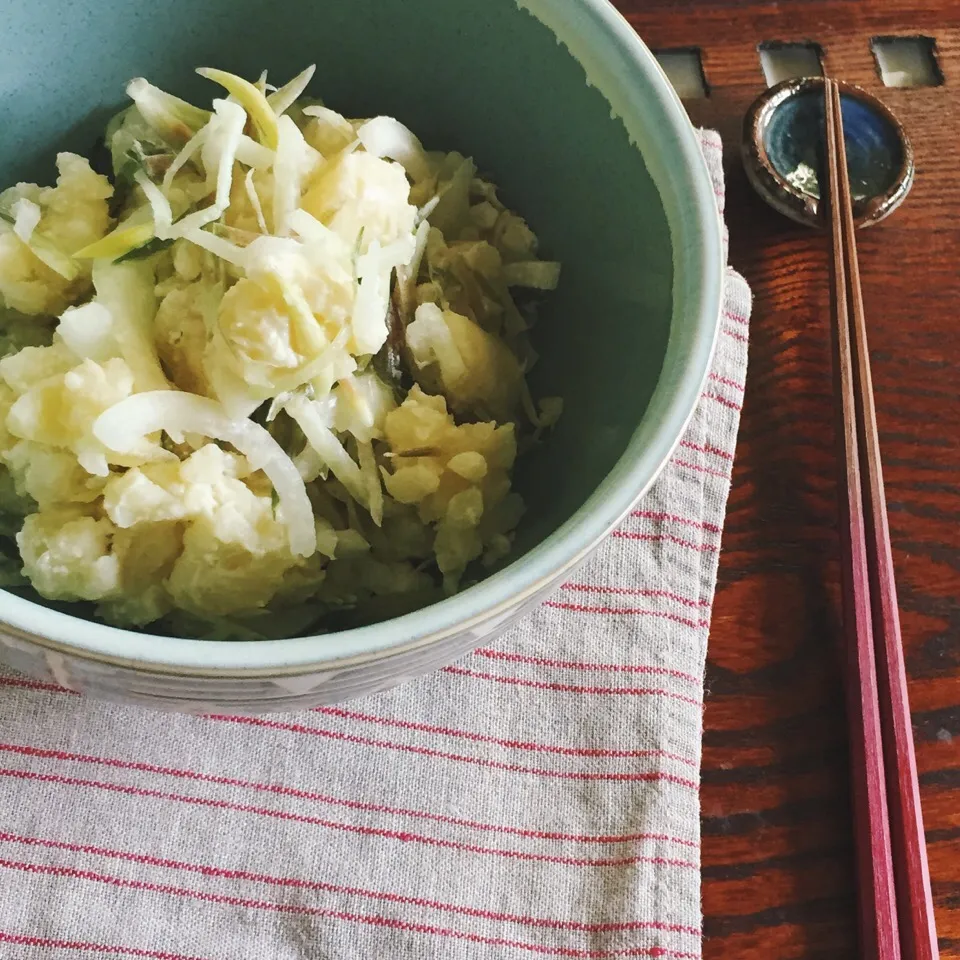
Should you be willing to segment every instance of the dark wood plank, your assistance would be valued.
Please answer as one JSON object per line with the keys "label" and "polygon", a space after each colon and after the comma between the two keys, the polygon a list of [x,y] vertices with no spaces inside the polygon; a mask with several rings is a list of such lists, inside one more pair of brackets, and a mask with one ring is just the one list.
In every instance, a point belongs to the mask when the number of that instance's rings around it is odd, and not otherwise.
{"label": "dark wood plank", "polygon": [[[687,104],[694,123],[719,129],[725,138],[731,260],[748,277],[755,295],[747,392],[725,536],[709,657],[703,776],[705,957],[710,960],[856,957],[853,852],[839,639],[836,484],[830,356],[827,238],[783,221],[752,194],[739,163],[737,142],[745,109],[764,87],[756,44],[773,40],[812,40],[822,45],[826,71],[881,95],[902,118],[915,145],[918,175],[912,195],[894,217],[858,237],[923,804],[942,957],[960,958],[960,598],[960,231],[960,163],[956,147],[960,118],[960,5],[953,0],[698,0],[617,0],[620,8],[652,49],[699,46],[711,97]],[[943,86],[889,91],[883,87],[868,43],[872,35],[932,35],[945,81]]]}

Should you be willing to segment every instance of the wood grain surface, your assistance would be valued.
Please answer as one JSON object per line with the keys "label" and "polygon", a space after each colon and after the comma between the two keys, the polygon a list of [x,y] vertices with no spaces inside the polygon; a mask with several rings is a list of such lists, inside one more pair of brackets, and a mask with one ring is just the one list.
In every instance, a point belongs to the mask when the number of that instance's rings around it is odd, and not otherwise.
{"label": "wood grain surface", "polygon": [[[903,120],[916,150],[917,180],[905,205],[886,222],[860,233],[858,240],[902,625],[940,946],[944,958],[960,958],[960,565],[960,3],[956,0],[697,0],[616,0],[621,10],[652,49],[700,47],[710,96],[686,103],[694,123],[719,129],[724,138],[731,260],[752,285],[755,296],[746,397],[725,536],[709,652],[702,791],[705,960],[857,957],[856,906],[838,605],[837,495],[830,353],[828,239],[782,219],[752,193],[738,160],[739,128],[748,105],[765,88],[756,46],[763,41],[809,40],[821,44],[825,71],[880,95]],[[871,36],[933,36],[944,84],[896,91],[883,88],[870,47]]]}

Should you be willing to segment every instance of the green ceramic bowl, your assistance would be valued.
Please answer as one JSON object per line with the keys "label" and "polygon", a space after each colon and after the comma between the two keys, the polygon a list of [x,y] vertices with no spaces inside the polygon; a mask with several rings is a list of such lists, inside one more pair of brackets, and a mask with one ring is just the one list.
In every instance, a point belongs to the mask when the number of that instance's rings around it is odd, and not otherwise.
{"label": "green ceramic bowl", "polygon": [[160,5],[117,0],[6,0],[0,42],[0,184],[50,178],[57,148],[88,152],[108,116],[122,103],[125,81],[140,74],[187,98],[210,98],[211,87],[192,73],[197,65],[217,66],[247,76],[287,77],[313,62],[319,66],[311,90],[347,115],[393,114],[418,133],[426,145],[469,153],[501,186],[504,198],[527,217],[540,236],[545,256],[563,261],[563,281],[536,333],[542,359],[533,376],[535,392],[565,396],[565,414],[551,441],[521,464],[516,483],[530,506],[513,562],[478,585],[436,605],[380,624],[330,635],[259,643],[215,643],[132,634],[57,612],[22,597],[0,592],[0,656],[21,669],[103,697],[188,709],[264,710],[298,707],[370,693],[435,668],[501,631],[580,562],[652,483],[682,434],[706,377],[718,326],[723,268],[720,224],[710,180],[688,117],[655,60],[626,22],[601,0],[357,0],[202,0],[168,0]]}

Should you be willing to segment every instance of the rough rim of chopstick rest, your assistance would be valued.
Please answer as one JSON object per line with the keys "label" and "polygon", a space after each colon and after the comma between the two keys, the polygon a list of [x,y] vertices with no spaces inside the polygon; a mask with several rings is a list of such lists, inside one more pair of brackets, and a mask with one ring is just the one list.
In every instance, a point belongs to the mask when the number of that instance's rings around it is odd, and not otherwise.
{"label": "rough rim of chopstick rest", "polygon": [[[839,171],[839,210],[843,219],[845,272],[850,295],[848,322],[851,333],[858,447],[860,460],[873,633],[876,656],[891,841],[903,960],[935,960],[939,957],[924,833],[892,555],[887,514],[864,311],[848,172],[844,163]],[[838,131],[842,131],[838,88],[833,84]]]}
{"label": "rough rim of chopstick rest", "polygon": [[900,950],[886,789],[877,678],[870,605],[869,580],[858,447],[842,219],[839,186],[839,157],[845,157],[839,113],[839,96],[834,82],[828,79],[824,81],[830,216],[832,229],[833,307],[832,313],[836,363],[835,378],[840,399],[838,407],[841,487],[840,492],[840,533],[844,621],[847,649],[847,695],[850,741],[860,920],[861,956],[870,960],[900,960]]}

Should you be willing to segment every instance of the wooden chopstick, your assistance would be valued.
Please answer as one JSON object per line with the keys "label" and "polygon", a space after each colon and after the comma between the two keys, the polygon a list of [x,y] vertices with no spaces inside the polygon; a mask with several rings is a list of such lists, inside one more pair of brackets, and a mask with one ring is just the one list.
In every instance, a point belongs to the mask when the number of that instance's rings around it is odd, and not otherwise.
{"label": "wooden chopstick", "polygon": [[844,624],[847,642],[847,693],[858,882],[861,957],[882,960],[897,960],[901,957],[884,768],[884,758],[870,600],[867,543],[864,520],[852,350],[849,321],[849,297],[845,235],[838,167],[843,141],[838,122],[839,109],[833,81],[825,79],[825,95],[829,198],[832,234],[833,298],[833,327],[836,363],[835,377],[840,398],[838,439],[843,449],[839,458],[841,475],[840,496],[842,581]]}
{"label": "wooden chopstick", "polygon": [[[843,255],[847,357],[852,369],[840,371],[852,382],[859,467],[862,475],[862,520],[865,539],[868,582],[886,782],[890,842],[897,904],[901,953],[904,960],[935,960],[939,956],[924,835],[887,514],[855,234],[851,191],[845,158],[839,88],[835,81],[827,81],[828,132],[828,158],[830,165],[831,204],[835,259],[839,240]],[[849,422],[844,410],[845,434]]]}

